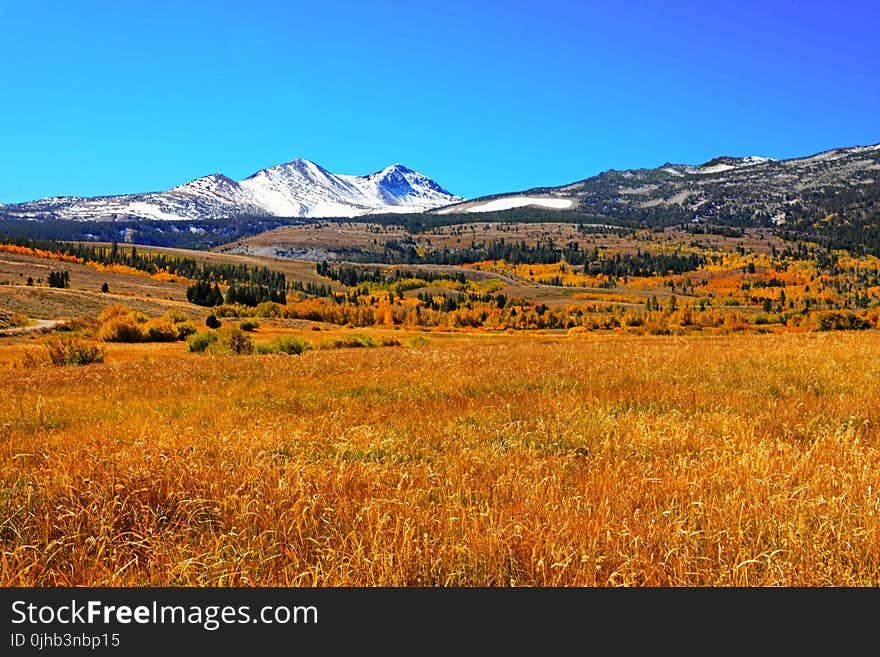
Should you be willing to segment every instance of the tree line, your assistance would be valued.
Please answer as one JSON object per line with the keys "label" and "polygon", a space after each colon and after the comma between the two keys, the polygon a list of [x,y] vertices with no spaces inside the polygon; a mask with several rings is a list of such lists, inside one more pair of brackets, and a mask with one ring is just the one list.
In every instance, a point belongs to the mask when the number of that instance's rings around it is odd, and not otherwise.
{"label": "tree line", "polygon": [[[672,273],[679,274],[697,269],[706,263],[706,257],[698,254],[664,253],[652,253],[639,251],[635,254],[619,253],[609,257],[601,253],[598,248],[582,249],[575,240],[559,246],[552,239],[529,245],[523,240],[508,241],[502,238],[478,243],[473,241],[468,247],[453,249],[444,248],[420,254],[413,243],[404,243],[394,240],[387,241],[380,261],[391,264],[414,264],[461,265],[484,261],[503,261],[513,264],[553,264],[561,262],[584,267],[585,273],[613,276],[651,276]],[[354,278],[358,275],[337,267],[338,276]],[[363,274],[363,276],[377,276],[377,274]],[[359,282],[367,279],[360,278]]]}
{"label": "tree line", "polygon": [[419,269],[411,271],[396,269],[389,271],[384,271],[380,268],[367,268],[348,265],[332,266],[326,261],[322,261],[316,264],[316,274],[328,278],[348,287],[355,287],[368,282],[380,284],[388,284],[409,278],[413,278],[428,282],[439,280],[449,280],[464,284],[468,281],[463,273],[435,272]]}

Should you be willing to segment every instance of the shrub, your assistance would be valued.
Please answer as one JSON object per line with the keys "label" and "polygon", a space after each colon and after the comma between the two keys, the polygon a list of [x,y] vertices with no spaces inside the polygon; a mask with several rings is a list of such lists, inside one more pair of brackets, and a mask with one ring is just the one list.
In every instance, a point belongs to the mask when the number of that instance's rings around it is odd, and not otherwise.
{"label": "shrub", "polygon": [[46,343],[51,363],[57,366],[78,366],[104,362],[105,353],[98,346],[71,339],[54,340]]}
{"label": "shrub", "polygon": [[849,310],[829,310],[818,313],[817,320],[817,327],[819,331],[840,330],[862,330],[871,328],[871,322]]}
{"label": "shrub", "polygon": [[237,355],[248,354],[253,353],[253,343],[251,337],[247,335],[237,326],[231,326],[220,333],[217,345],[221,350],[230,352]]}
{"label": "shrub", "polygon": [[188,351],[197,353],[245,355],[255,352],[252,338],[236,326],[230,326],[218,332],[205,331],[196,333],[188,337],[186,341]]}
{"label": "shrub", "polygon": [[125,316],[113,316],[104,322],[98,332],[98,338],[107,342],[140,342],[146,340],[146,335],[142,327],[131,313],[130,314]]}
{"label": "shrub", "polygon": [[255,308],[255,316],[263,318],[278,317],[282,317],[284,306],[276,302],[269,301],[265,301],[258,304]]}
{"label": "shrub", "polygon": [[220,320],[213,314],[211,314],[206,317],[205,324],[208,328],[215,329],[220,328],[221,324]]}
{"label": "shrub", "polygon": [[178,324],[175,325],[178,333],[178,337],[180,340],[184,340],[197,332],[196,327],[189,321]]}
{"label": "shrub", "polygon": [[188,315],[177,309],[170,309],[163,317],[171,322],[177,334],[177,339],[184,340],[197,332],[196,327],[189,320]]}
{"label": "shrub", "polygon": [[260,326],[259,322],[253,319],[245,319],[240,322],[239,327],[244,331],[252,331],[256,330]]}
{"label": "shrub", "polygon": [[352,334],[352,335],[340,337],[333,340],[332,345],[335,348],[375,347],[377,344],[371,337],[361,334]]}
{"label": "shrub", "polygon": [[179,333],[176,325],[172,323],[168,316],[155,319],[147,323],[146,328],[146,338],[151,341],[160,342],[171,342],[179,339]]}
{"label": "shrub", "polygon": [[134,312],[131,308],[122,304],[113,304],[104,308],[98,316],[98,320],[103,323],[114,317],[126,316]]}
{"label": "shrub", "polygon": [[164,317],[168,318],[172,323],[177,324],[181,324],[187,322],[189,319],[187,315],[181,311],[177,309],[172,309],[165,313]]}
{"label": "shrub", "polygon": [[381,346],[401,346],[401,343],[399,339],[393,336],[382,336],[380,339]]}
{"label": "shrub", "polygon": [[311,343],[304,339],[296,336],[281,336],[270,343],[257,346],[256,352],[262,354],[281,353],[291,355],[299,355],[312,348]]}
{"label": "shrub", "polygon": [[203,332],[197,332],[189,336],[186,341],[188,351],[198,353],[205,352],[212,344],[216,342],[218,338],[216,333],[205,331]]}
{"label": "shrub", "polygon": [[158,318],[148,319],[146,315],[120,304],[116,304],[105,308],[98,317],[102,324],[98,331],[99,339],[110,342],[142,342],[146,341],[167,342],[185,339],[196,332],[195,328],[188,320],[187,316],[179,310],[173,309]]}
{"label": "shrub", "polygon": [[237,318],[254,316],[255,312],[254,309],[240,304],[222,304],[212,308],[212,312],[216,317]]}

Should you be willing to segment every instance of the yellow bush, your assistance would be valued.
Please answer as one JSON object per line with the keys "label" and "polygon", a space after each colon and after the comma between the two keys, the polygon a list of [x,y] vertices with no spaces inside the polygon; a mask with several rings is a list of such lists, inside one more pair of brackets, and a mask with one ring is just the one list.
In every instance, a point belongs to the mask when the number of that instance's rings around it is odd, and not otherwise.
{"label": "yellow bush", "polygon": [[142,313],[120,304],[116,304],[108,307],[99,315],[99,319],[102,323],[97,335],[100,340],[108,342],[168,342],[183,339],[195,332],[195,328],[188,322],[185,314],[174,308],[161,317],[151,319]]}
{"label": "yellow bush", "polygon": [[135,311],[130,308],[122,304],[114,304],[106,307],[98,316],[98,320],[103,323],[113,318],[125,316]]}
{"label": "yellow bush", "polygon": [[77,340],[69,339],[61,339],[59,340],[50,340],[46,345],[51,363],[56,366],[80,366],[104,362],[105,354],[100,347]]}
{"label": "yellow bush", "polygon": [[98,338],[103,341],[110,342],[140,342],[145,341],[146,337],[145,333],[142,327],[131,314],[123,316],[115,316],[104,322],[98,332]]}
{"label": "yellow bush", "polygon": [[171,342],[179,339],[179,332],[177,327],[168,316],[164,316],[149,321],[146,325],[146,339],[150,341],[159,342]]}
{"label": "yellow bush", "polygon": [[177,309],[171,309],[163,316],[170,320],[174,324],[181,324],[189,321],[189,317],[184,313]]}

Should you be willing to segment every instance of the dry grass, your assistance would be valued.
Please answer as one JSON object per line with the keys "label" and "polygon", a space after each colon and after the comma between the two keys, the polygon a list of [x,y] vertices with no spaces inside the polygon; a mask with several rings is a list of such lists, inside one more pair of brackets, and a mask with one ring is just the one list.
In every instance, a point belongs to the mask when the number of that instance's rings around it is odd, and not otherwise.
{"label": "dry grass", "polygon": [[153,299],[110,293],[106,294],[79,289],[66,289],[43,287],[16,286],[0,286],[0,305],[12,311],[36,318],[50,319],[80,317],[95,317],[108,306],[122,304],[151,315],[160,315],[171,309],[177,309],[191,316],[204,316],[207,310],[184,301],[165,299]]}
{"label": "dry grass", "polygon": [[310,351],[300,356],[206,356],[187,353],[183,344],[108,345],[105,363],[73,368],[0,369],[0,542],[0,585],[213,585],[398,586],[523,585],[556,586],[879,586],[880,570],[880,332],[693,337],[434,335],[427,345]]}
{"label": "dry grass", "polygon": [[[40,279],[45,287],[49,272],[65,270],[70,274],[70,288],[98,293],[104,283],[108,284],[110,293],[131,299],[135,297],[141,298],[152,297],[158,300],[172,299],[186,301],[186,283],[175,283],[153,279],[146,276],[137,276],[111,271],[101,271],[88,265],[10,253],[0,252],[0,282],[10,285],[0,285],[0,295],[7,294],[17,286],[23,286],[27,293],[46,288],[37,283]],[[32,278],[35,283],[34,287],[24,286],[28,277]]]}

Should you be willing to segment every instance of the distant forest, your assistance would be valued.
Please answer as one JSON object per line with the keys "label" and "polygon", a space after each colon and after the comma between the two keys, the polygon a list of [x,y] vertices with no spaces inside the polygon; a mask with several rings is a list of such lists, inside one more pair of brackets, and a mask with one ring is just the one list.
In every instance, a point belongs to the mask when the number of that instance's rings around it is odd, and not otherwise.
{"label": "distant forest", "polygon": [[0,215],[0,234],[15,238],[25,238],[60,241],[95,242],[114,242],[198,250],[208,250],[217,246],[283,226],[301,224],[305,220],[270,217],[235,219],[164,221],[160,220],[100,221],[79,221],[52,219],[40,220],[28,220],[4,218]]}

